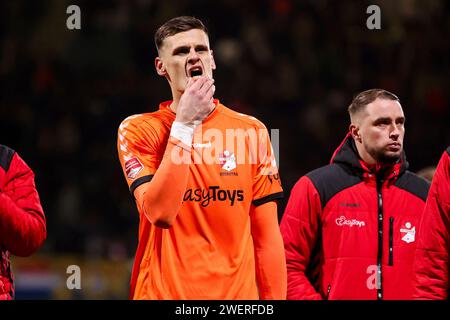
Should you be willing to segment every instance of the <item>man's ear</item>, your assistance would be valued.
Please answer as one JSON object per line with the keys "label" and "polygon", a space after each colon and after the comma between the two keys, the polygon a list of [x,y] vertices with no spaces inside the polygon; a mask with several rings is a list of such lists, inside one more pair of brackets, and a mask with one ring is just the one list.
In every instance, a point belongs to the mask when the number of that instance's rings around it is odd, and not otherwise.
{"label": "man's ear", "polygon": [[358,125],[354,123],[351,123],[349,127],[349,130],[351,134],[355,141],[361,143],[362,141],[360,133],[360,129]]}
{"label": "man's ear", "polygon": [[158,75],[162,76],[166,76],[167,74],[167,72],[163,62],[161,58],[160,57],[156,57],[155,60],[155,67],[158,74]]}
{"label": "man's ear", "polygon": [[213,50],[211,48],[210,52],[211,58],[211,62],[212,70],[215,70],[216,68],[216,66],[213,54]]}

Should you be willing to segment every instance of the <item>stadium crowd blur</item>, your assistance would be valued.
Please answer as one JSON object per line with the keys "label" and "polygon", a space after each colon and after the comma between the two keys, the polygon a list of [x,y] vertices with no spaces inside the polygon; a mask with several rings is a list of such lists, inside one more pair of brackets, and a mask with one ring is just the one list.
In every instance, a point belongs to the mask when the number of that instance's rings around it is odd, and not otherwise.
{"label": "stadium crowd blur", "polygon": [[[170,18],[180,15],[194,15],[204,21],[208,27],[216,61],[216,97],[235,110],[258,117],[271,129],[279,129],[279,165],[286,196],[278,211],[281,216],[292,186],[301,175],[328,162],[348,128],[347,107],[356,93],[374,87],[384,88],[399,95],[407,118],[405,148],[413,172],[436,164],[445,147],[450,143],[449,75],[450,3],[444,0],[377,1],[277,0],[249,1],[230,0],[202,1],[175,0],[95,1],[1,1],[0,56],[1,105],[0,142],[18,151],[36,173],[36,181],[48,222],[48,238],[41,252],[54,254],[73,253],[84,256],[118,260],[133,257],[137,240],[138,216],[117,158],[116,142],[118,125],[126,116],[156,110],[159,102],[171,98],[165,79],[158,77],[154,69],[155,50],[153,36],[157,27]],[[75,3],[81,7],[81,30],[68,30],[66,7]],[[368,30],[366,9],[372,3],[381,7],[381,30]]]}

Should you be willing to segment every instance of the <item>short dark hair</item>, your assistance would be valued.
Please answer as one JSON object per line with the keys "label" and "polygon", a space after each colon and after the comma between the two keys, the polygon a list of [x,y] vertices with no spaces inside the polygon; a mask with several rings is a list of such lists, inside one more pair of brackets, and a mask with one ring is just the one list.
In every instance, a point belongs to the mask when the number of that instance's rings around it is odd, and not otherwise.
{"label": "short dark hair", "polygon": [[206,27],[201,20],[191,16],[181,16],[172,19],[168,21],[159,27],[155,34],[154,39],[156,47],[159,51],[162,45],[164,40],[168,37],[176,34],[182,32],[188,31],[194,29],[198,29],[203,30],[207,35],[208,32]]}
{"label": "short dark hair", "polygon": [[360,112],[364,110],[366,106],[374,101],[378,98],[386,99],[400,102],[400,99],[394,94],[386,90],[382,89],[371,89],[362,92],[356,95],[348,108],[348,111],[351,117]]}

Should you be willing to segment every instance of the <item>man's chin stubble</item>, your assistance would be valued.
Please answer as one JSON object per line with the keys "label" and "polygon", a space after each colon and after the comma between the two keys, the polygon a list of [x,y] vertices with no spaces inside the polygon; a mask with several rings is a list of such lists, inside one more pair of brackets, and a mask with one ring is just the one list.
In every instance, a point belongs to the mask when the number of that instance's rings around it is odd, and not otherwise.
{"label": "man's chin stubble", "polygon": [[382,163],[390,164],[394,164],[398,162],[399,161],[401,156],[401,152],[398,154],[390,154],[382,153],[378,155],[378,161]]}

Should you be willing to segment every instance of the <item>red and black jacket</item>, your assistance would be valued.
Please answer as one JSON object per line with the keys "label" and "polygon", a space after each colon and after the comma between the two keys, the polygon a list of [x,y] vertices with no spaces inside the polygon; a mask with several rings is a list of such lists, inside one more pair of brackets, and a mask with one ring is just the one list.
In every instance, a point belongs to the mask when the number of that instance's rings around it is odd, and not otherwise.
{"label": "red and black jacket", "polygon": [[6,146],[0,145],[0,301],[14,298],[14,283],[11,268],[10,258],[11,254],[18,256],[28,256],[35,252],[42,244],[46,237],[46,224],[44,215],[34,181],[34,174],[18,154]]}
{"label": "red and black jacket", "polygon": [[293,189],[281,223],[281,231],[284,239],[288,273],[287,299],[410,299],[412,295],[412,286],[411,277],[416,241],[415,237],[423,210],[429,186],[428,182],[407,170],[408,165],[404,156],[396,165],[369,168],[360,160],[352,136],[348,134],[333,156],[330,164],[315,170],[302,177]]}
{"label": "red and black jacket", "polygon": [[413,297],[417,299],[448,299],[449,295],[449,273],[450,227],[450,146],[443,154],[440,160],[433,178],[422,219],[414,266],[414,293]]}

